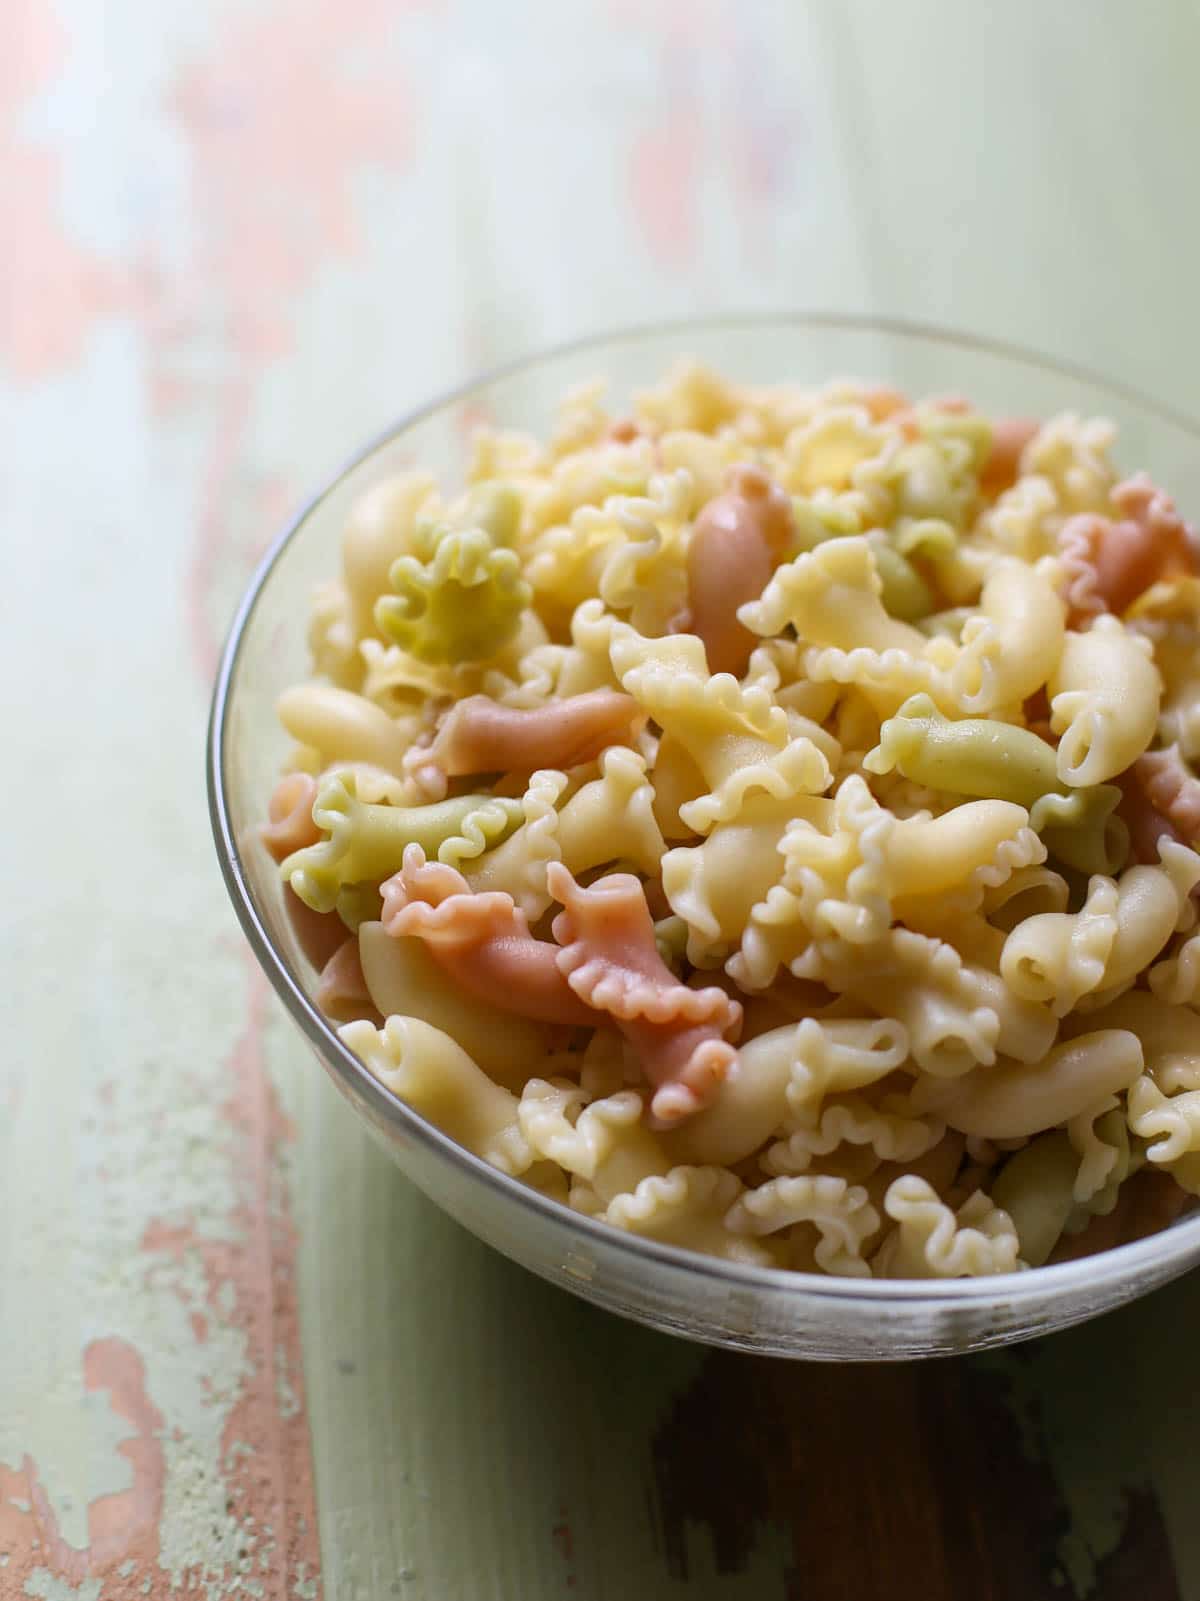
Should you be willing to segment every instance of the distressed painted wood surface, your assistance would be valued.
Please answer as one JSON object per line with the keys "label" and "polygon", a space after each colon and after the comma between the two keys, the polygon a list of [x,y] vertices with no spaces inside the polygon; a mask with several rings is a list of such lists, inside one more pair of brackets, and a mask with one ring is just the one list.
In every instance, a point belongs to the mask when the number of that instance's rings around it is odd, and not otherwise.
{"label": "distressed painted wood surface", "polygon": [[1187,1281],[1094,1326],[1001,1357],[894,1369],[821,1370],[705,1353],[589,1311],[484,1250],[419,1197],[367,1142],[290,1032],[242,948],[210,854],[200,769],[207,686],[235,595],[280,516],[361,437],[410,403],[492,360],[589,328],[729,306],[831,305],[940,319],[1089,360],[1195,409],[1200,323],[1195,314],[1198,11],[1186,0],[821,5],[719,0],[203,0],[5,0],[0,58],[0,187],[8,226],[0,281],[1,635],[8,690],[3,874],[8,1030],[0,1083],[0,1596],[107,1601],[172,1594],[416,1601],[693,1596],[733,1601],[905,1598],[1200,1598],[1193,1342],[1200,1284]]}

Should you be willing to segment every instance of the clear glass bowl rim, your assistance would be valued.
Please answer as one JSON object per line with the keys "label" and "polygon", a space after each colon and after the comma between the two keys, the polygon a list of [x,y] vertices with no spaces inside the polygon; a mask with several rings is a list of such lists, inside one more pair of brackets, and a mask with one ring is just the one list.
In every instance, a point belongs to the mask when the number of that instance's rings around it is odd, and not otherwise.
{"label": "clear glass bowl rim", "polygon": [[627,1233],[569,1209],[502,1173],[449,1138],[385,1088],[347,1048],[305,992],[274,945],[249,891],[229,816],[224,748],[230,691],[258,601],[282,552],[319,506],[349,473],[406,430],[470,399],[479,389],[564,358],[644,340],[678,337],[683,355],[688,334],[779,327],[873,333],[938,343],[1019,363],[1105,391],[1200,441],[1200,422],[1123,382],[1076,363],[1051,358],[1014,343],[913,320],[818,310],[738,313],[668,320],[590,333],[496,366],[407,412],[349,457],[304,504],[276,537],[257,566],[233,618],[216,675],[207,734],[207,796],[214,841],[226,888],[253,952],[291,1016],[352,1101],[365,1103],[378,1122],[392,1126],[473,1181],[547,1221],[567,1222],[582,1238],[648,1263],[660,1262],[713,1280],[718,1286],[860,1304],[982,1305],[1020,1293],[1035,1275],[1040,1289],[1067,1294],[1094,1280],[1101,1262],[1105,1277],[1136,1277],[1140,1268],[1166,1256],[1185,1255],[1200,1231],[1200,1212],[1141,1240],[1059,1264],[978,1279],[936,1280],[862,1280],[730,1262]]}

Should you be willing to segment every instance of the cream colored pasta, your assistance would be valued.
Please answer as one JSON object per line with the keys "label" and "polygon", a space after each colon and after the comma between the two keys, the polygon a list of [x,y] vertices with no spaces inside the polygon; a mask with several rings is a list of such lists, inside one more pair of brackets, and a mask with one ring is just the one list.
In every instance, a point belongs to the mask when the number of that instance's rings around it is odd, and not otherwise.
{"label": "cream colored pasta", "polygon": [[545,440],[489,428],[476,433],[464,482],[439,483],[421,469],[383,479],[351,511],[308,622],[313,678],[284,692],[278,715],[295,748],[263,831],[318,1004],[346,1022],[340,1038],[387,1090],[504,1174],[626,1234],[762,1267],[850,1276],[953,1278],[1041,1266],[1100,1215],[1122,1228],[1124,1184],[1146,1162],[1200,1196],[1200,836],[1200,540],[1146,475],[1118,472],[1111,424],[1067,413],[1038,423],[860,382],[746,385],[687,363],[615,413],[598,381],[571,390]]}
{"label": "cream colored pasta", "polygon": [[872,1260],[872,1271],[879,1277],[946,1278],[986,1275],[1012,1271],[1020,1265],[1017,1231],[1007,1213],[992,1205],[982,1192],[977,1192],[955,1211],[941,1201],[926,1181],[912,1174],[896,1179],[888,1188],[883,1208],[896,1225]]}
{"label": "cream colored pasta", "polygon": [[1114,617],[1100,617],[1086,633],[1068,633],[1058,662],[1048,680],[1052,731],[1061,735],[1056,766],[1061,780],[1075,787],[1102,784],[1127,769],[1149,746],[1157,731],[1162,685],[1147,642],[1124,628]]}

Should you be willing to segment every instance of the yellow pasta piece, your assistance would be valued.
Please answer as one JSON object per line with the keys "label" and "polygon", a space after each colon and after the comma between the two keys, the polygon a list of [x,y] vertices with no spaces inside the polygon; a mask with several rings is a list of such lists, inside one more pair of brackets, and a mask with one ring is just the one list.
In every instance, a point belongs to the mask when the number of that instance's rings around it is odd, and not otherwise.
{"label": "yellow pasta piece", "polygon": [[452,1037],[492,1080],[518,1092],[531,1075],[531,1068],[546,1056],[548,1035],[546,1026],[494,1007],[477,998],[464,996],[431,956],[426,942],[416,937],[392,938],[378,920],[367,920],[358,929],[360,959],[367,987],[375,1006],[385,1018],[398,1015],[420,1019]]}
{"label": "yellow pasta piece", "polygon": [[369,763],[403,779],[403,759],[420,724],[419,717],[394,719],[363,696],[341,688],[308,683],[285,691],[278,701],[278,715],[287,732],[301,744],[317,753],[321,767],[336,763]]}
{"label": "yellow pasta piece", "polygon": [[737,1059],[710,1105],[663,1138],[676,1160],[696,1164],[735,1165],[780,1131],[789,1115],[810,1117],[819,1108],[825,1096],[861,1088],[879,1081],[901,1064],[908,1055],[908,1039],[903,1029],[891,1020],[840,1020],[825,1022],[806,1017],[801,1023],[771,1030],[739,1047]]}
{"label": "yellow pasta piece", "polygon": [[615,1197],[603,1214],[604,1220],[616,1227],[641,1236],[729,1260],[771,1266],[775,1260],[772,1252],[755,1241],[730,1230],[724,1219],[743,1187],[734,1175],[723,1168],[679,1166],[664,1176],[645,1177],[633,1192]]}
{"label": "yellow pasta piece", "polygon": [[1107,1028],[1062,1041],[1037,1063],[997,1063],[940,1086],[928,1098],[931,1108],[951,1127],[965,1133],[995,1140],[1032,1135],[1066,1122],[1091,1108],[1106,1096],[1125,1090],[1142,1074],[1144,1057],[1139,1038],[1126,1030]]}
{"label": "yellow pasta piece", "polygon": [[1122,795],[1116,786],[1103,785],[1071,789],[1060,779],[1054,749],[1030,730],[1001,721],[946,718],[927,694],[911,696],[882,726],[878,744],[863,760],[867,772],[884,775],[897,768],[909,780],[958,794],[1001,799],[1028,807],[1031,826],[1045,838],[1052,853],[1078,870],[1110,872],[1123,863],[1128,852],[1128,829],[1113,812]]}
{"label": "yellow pasta piece", "polygon": [[820,1237],[814,1253],[816,1265],[834,1276],[870,1277],[870,1270],[862,1255],[863,1244],[878,1230],[880,1220],[864,1188],[848,1184],[844,1178],[825,1175],[779,1176],[741,1195],[730,1208],[725,1223],[737,1234],[768,1235],[806,1222],[815,1225]]}
{"label": "yellow pasta piece", "polygon": [[535,1157],[519,1126],[517,1098],[510,1091],[491,1081],[450,1036],[413,1017],[391,1016],[380,1030],[367,1021],[351,1022],[338,1029],[340,1039],[384,1086],[457,1142],[503,1172],[518,1175],[530,1167]]}
{"label": "yellow pasta piece", "polygon": [[1154,960],[1177,929],[1194,921],[1190,893],[1200,881],[1200,855],[1173,841],[1160,842],[1161,867],[1137,866],[1127,869],[1118,882],[1098,876],[1090,881],[1086,903],[1079,913],[1044,913],[1029,918],[1015,927],[1006,940],[1000,971],[1011,989],[1029,1000],[1049,1003],[1059,1016],[1074,1008],[1084,996],[1094,995],[1098,1005],[1128,986]]}
{"label": "yellow pasta piece", "polygon": [[881,1161],[908,1163],[927,1153],[945,1136],[945,1125],[936,1118],[913,1113],[902,1096],[885,1096],[876,1104],[863,1095],[847,1095],[823,1105],[812,1124],[794,1130],[768,1148],[761,1161],[766,1172],[774,1174],[805,1173],[817,1158],[827,1158],[846,1146],[865,1146]]}
{"label": "yellow pasta piece", "polygon": [[1157,731],[1162,686],[1149,643],[1123,627],[1117,619],[1106,615],[1097,618],[1086,633],[1068,632],[1058,664],[1048,679],[1052,730],[1062,736],[1056,757],[1059,780],[1074,787],[1102,784],[1125,770],[1148,748]]}
{"label": "yellow pasta piece", "polygon": [[1054,588],[1044,572],[1018,560],[1001,560],[990,569],[983,585],[979,613],[971,616],[963,626],[959,653],[950,675],[950,686],[959,705],[970,714],[986,713],[1023,701],[1046,683],[1059,662],[1064,642],[1064,609]]}
{"label": "yellow pasta piece", "polygon": [[417,539],[418,522],[435,491],[434,479],[425,472],[408,472],[385,479],[368,491],[353,507],[342,535],[342,561],[343,581],[348,602],[348,626],[353,639],[361,640],[375,635],[374,607],[380,597],[390,593],[389,573],[396,560],[414,550]]}
{"label": "yellow pasta piece", "polygon": [[914,692],[945,693],[948,672],[956,653],[950,640],[927,637],[910,625],[888,615],[882,600],[882,584],[869,542],[864,536],[832,540],[778,568],[759,601],[741,606],[737,616],[752,632],[770,637],[791,625],[801,640],[816,648],[805,654],[806,672],[814,679],[857,684],[879,696],[881,705],[893,709]]}
{"label": "yellow pasta piece", "polygon": [[871,1261],[872,1271],[877,1277],[952,1278],[1012,1272],[1022,1265],[1018,1258],[1019,1242],[1011,1218],[978,1191],[955,1212],[941,1201],[928,1183],[914,1175],[905,1175],[892,1182],[884,1199],[884,1210],[898,1224]]}
{"label": "yellow pasta piece", "polygon": [[785,790],[780,796],[761,791],[748,797],[740,806],[735,820],[717,825],[700,846],[674,848],[662,857],[661,868],[663,889],[670,906],[688,925],[688,959],[696,964],[711,966],[738,943],[754,907],[782,877],[785,864],[778,847],[786,829],[796,816],[823,817],[832,810],[831,801]]}

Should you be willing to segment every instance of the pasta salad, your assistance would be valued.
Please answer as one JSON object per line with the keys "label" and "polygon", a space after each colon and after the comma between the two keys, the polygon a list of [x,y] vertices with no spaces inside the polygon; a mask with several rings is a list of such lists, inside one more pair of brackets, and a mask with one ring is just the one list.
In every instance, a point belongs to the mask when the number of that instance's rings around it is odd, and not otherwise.
{"label": "pasta salad", "polygon": [[916,400],[882,384],[743,387],[686,364],[614,417],[599,383],[569,393],[549,441],[489,428],[477,432],[464,485],[453,490],[414,470],[382,480],[351,512],[337,576],[315,596],[309,636],[314,672],[278,705],[294,747],[260,832],[279,867],[296,940],[320,975],[316,1001],[369,1071],[419,1113],[500,1171],[612,1227],[736,1261],[847,1276],[939,1278],[1002,1273],[1101,1249],[1167,1225],[1200,1193],[1200,780],[1200,541],[1161,486],[1113,465],[1114,429],[1102,419],[987,417],[956,396]]}

